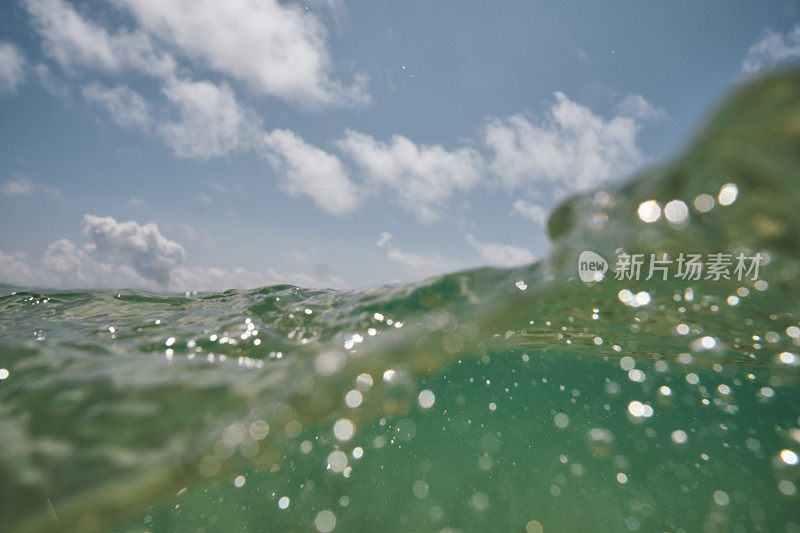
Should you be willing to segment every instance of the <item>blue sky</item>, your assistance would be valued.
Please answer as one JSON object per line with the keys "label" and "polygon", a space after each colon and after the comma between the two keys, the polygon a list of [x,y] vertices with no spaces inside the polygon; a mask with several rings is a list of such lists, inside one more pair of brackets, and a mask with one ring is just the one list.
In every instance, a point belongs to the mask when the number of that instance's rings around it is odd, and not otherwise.
{"label": "blue sky", "polygon": [[679,150],[713,104],[738,81],[774,62],[800,55],[800,15],[797,2],[362,2],[317,0],[305,3],[262,1],[116,0],[107,1],[24,0],[3,3],[0,13],[0,282],[38,286],[138,287],[174,291],[244,287],[283,282],[316,286],[352,287],[418,279],[443,272],[484,265],[511,266],[541,258],[549,247],[543,225],[547,212],[568,195],[620,179]]}

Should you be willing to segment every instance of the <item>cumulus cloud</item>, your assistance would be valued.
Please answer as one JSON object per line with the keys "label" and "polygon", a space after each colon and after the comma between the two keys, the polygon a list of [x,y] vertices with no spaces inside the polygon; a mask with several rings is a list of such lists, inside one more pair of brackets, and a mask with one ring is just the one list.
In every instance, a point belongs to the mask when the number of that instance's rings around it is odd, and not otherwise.
{"label": "cumulus cloud", "polygon": [[219,86],[207,81],[172,80],[165,87],[163,91],[169,101],[179,108],[179,120],[166,122],[158,126],[158,131],[167,144],[171,146],[177,156],[187,158],[206,159],[225,155],[232,152],[250,148],[262,127],[260,119],[251,111],[238,103],[232,90],[224,83]]}
{"label": "cumulus cloud", "polygon": [[149,127],[152,119],[149,103],[139,94],[126,86],[107,87],[97,82],[93,82],[83,88],[82,93],[87,100],[107,112],[113,121],[122,128],[140,128],[145,129]]}
{"label": "cumulus cloud", "polygon": [[75,71],[79,69],[93,69],[114,73],[130,69],[141,71],[150,75],[162,76],[172,73],[176,67],[176,63],[170,54],[156,50],[156,45],[148,34],[140,30],[121,29],[113,33],[100,25],[86,19],[70,4],[62,0],[22,0],[30,15],[33,26],[42,38],[44,52],[53,59],[66,71]]}
{"label": "cumulus cloud", "polygon": [[24,175],[19,173],[15,173],[12,178],[5,181],[0,188],[0,192],[5,196],[31,196],[37,194],[45,194],[54,197],[60,197],[61,193],[58,188],[35,183]]}
{"label": "cumulus cloud", "polygon": [[403,136],[395,135],[387,142],[378,141],[369,135],[347,130],[344,137],[336,143],[363,172],[366,182],[379,189],[388,189],[399,204],[425,222],[437,219],[446,202],[457,192],[468,190],[480,180],[483,172],[483,160],[480,154],[472,148],[463,147],[449,152],[439,145],[429,146],[418,144]]}
{"label": "cumulus cloud", "polygon": [[0,41],[0,93],[14,91],[22,81],[24,77],[24,71],[25,59],[18,47],[10,43]]}
{"label": "cumulus cloud", "polygon": [[588,108],[571,100],[563,93],[555,92],[555,100],[543,120],[532,120],[520,114],[504,119],[492,118],[484,130],[484,141],[492,153],[490,168],[499,183],[509,189],[529,189],[543,183],[549,183],[564,191],[580,191],[588,189],[610,179],[622,177],[644,161],[636,140],[640,125],[633,116],[616,116],[608,120],[595,114]]}
{"label": "cumulus cloud", "polygon": [[216,290],[232,288],[244,288],[281,283],[294,283],[312,287],[317,286],[331,287],[344,285],[345,281],[330,275],[320,278],[299,272],[286,276],[269,269],[262,273],[249,272],[241,268],[226,269],[184,265],[185,250],[180,244],[165,237],[155,223],[140,224],[134,221],[120,222],[111,217],[85,215],[83,222],[83,233],[90,241],[80,246],[67,239],[56,240],[47,248],[40,263],[35,263],[26,255],[0,252],[0,282],[23,286],[57,287],[138,288],[173,291],[196,290]]}
{"label": "cumulus cloud", "polygon": [[[282,189],[293,196],[307,196],[328,214],[341,215],[353,211],[365,196],[383,194],[425,223],[440,218],[457,195],[488,182],[489,175],[508,189],[528,191],[546,182],[560,192],[580,191],[628,172],[644,160],[635,140],[642,121],[662,117],[664,112],[636,94],[619,104],[617,116],[606,120],[559,92],[543,120],[520,115],[490,119],[480,137],[490,156],[489,165],[479,151],[466,145],[449,150],[440,145],[424,145],[397,134],[384,141],[348,129],[336,144],[344,157],[340,158],[309,144],[294,132],[280,129],[268,132],[254,107],[241,104],[233,87],[243,86],[248,96],[277,98],[304,106],[349,105],[368,101],[361,76],[346,84],[334,76],[325,28],[317,15],[298,4],[269,0],[112,0],[115,11],[94,17],[64,0],[22,0],[45,51],[68,74],[95,72],[117,75],[141,74],[154,80],[162,90],[149,100],[126,85],[106,86],[98,82],[87,83],[81,92],[88,102],[104,110],[119,127],[139,129],[162,139],[178,157],[203,160],[253,150],[263,153],[280,176]],[[341,9],[340,0],[319,0],[335,13]],[[350,165],[360,173],[360,184],[347,173]],[[200,72],[209,79],[197,79]]]}
{"label": "cumulus cloud", "polygon": [[383,231],[376,245],[386,250],[386,255],[389,260],[400,265],[410,275],[416,279],[426,278],[453,270],[457,264],[446,259],[439,254],[434,252],[412,253],[404,251],[397,247],[389,244],[392,239],[391,233]]}
{"label": "cumulus cloud", "polygon": [[139,274],[146,279],[151,279],[161,285],[168,284],[171,274],[185,259],[185,251],[181,245],[164,237],[155,223],[140,225],[134,221],[118,222],[111,217],[101,217],[93,215],[85,215],[83,223],[83,233],[90,237],[91,243],[87,250],[99,260],[103,261],[113,258],[115,262],[132,267]]}
{"label": "cumulus cloud", "polygon": [[[640,95],[630,95],[618,104],[616,116],[606,120],[557,91],[555,99],[543,119],[530,118],[519,114],[503,119],[492,117],[483,130],[483,143],[489,154],[488,165],[482,154],[467,145],[449,151],[439,145],[426,146],[396,134],[384,142],[366,134],[349,130],[335,143],[362,173],[366,194],[380,194],[387,190],[389,198],[424,222],[429,222],[440,217],[457,193],[492,182],[485,178],[492,177],[507,190],[534,194],[543,184],[549,184],[557,194],[583,191],[615,178],[622,178],[645,161],[637,144],[637,136],[643,122],[665,119],[666,113]],[[514,203],[513,213],[544,224],[547,214],[544,208],[521,199]]]}
{"label": "cumulus cloud", "polygon": [[495,266],[506,267],[511,267],[525,265],[533,262],[535,258],[533,254],[526,248],[512,245],[494,242],[485,243],[478,241],[473,235],[469,234],[466,237],[467,241],[480,255],[482,259]]}
{"label": "cumulus cloud", "polygon": [[[155,78],[161,85],[165,99],[163,109],[153,110],[153,104],[124,84],[109,88],[95,81],[84,87],[82,93],[85,98],[105,111],[118,126],[153,132],[162,138],[178,157],[204,159],[221,156],[248,148],[261,129],[261,122],[254,112],[239,103],[232,89],[225,82],[195,81],[183,79],[177,75],[177,62],[171,53],[188,54],[187,50],[166,47],[152,27],[141,27],[112,31],[85,18],[64,0],[24,0],[36,29],[41,35],[45,52],[67,71],[86,69],[118,74],[129,71],[139,72]],[[167,2],[158,4],[165,8],[178,5]],[[236,33],[236,27],[225,26],[230,31]],[[191,13],[196,16],[199,12],[192,8]],[[240,54],[244,58],[253,56]]]}
{"label": "cumulus cloud", "polygon": [[21,286],[37,286],[41,285],[43,280],[42,273],[31,267],[28,262],[28,258],[27,254],[17,253],[5,253],[0,250],[0,283],[9,283]]}
{"label": "cumulus cloud", "polygon": [[137,92],[124,85],[109,88],[95,81],[84,87],[82,93],[87,100],[106,112],[115,124],[125,129],[154,130],[178,157],[203,160],[251,149],[262,132],[262,122],[255,112],[239,103],[232,89],[225,83],[217,85],[208,81],[195,81],[173,78],[164,84],[162,91],[174,111],[171,118],[165,110],[158,111]]}
{"label": "cumulus cloud", "polygon": [[[138,73],[154,78],[161,87],[165,100],[148,101],[127,86],[106,87],[95,81],[83,88],[83,97],[107,111],[115,123],[124,128],[139,128],[157,134],[171,147],[177,156],[202,160],[252,148],[252,142],[263,134],[261,120],[253,110],[240,104],[228,80],[243,82],[253,95],[279,98],[307,107],[364,103],[370,101],[365,89],[366,77],[358,73],[349,85],[333,77],[325,27],[315,15],[297,4],[285,4],[275,0],[233,0],[222,2],[211,0],[113,0],[122,17],[105,17],[102,24],[87,17],[66,0],[22,0],[40,37],[44,52],[58,63],[65,72],[76,74],[97,71],[110,74]],[[216,81],[186,79],[192,70],[206,72]],[[335,1],[330,7],[333,12],[339,9]],[[126,21],[121,23],[107,23],[114,19]]]}
{"label": "cumulus cloud", "polygon": [[45,52],[66,70],[93,69],[109,72],[132,70],[163,78],[175,75],[179,60],[208,69],[246,83],[255,93],[277,97],[305,105],[345,105],[368,102],[369,98],[364,89],[366,78],[358,74],[349,86],[331,76],[332,67],[327,45],[325,28],[315,15],[294,4],[283,4],[275,0],[233,0],[222,2],[211,0],[119,0],[112,2],[124,13],[133,16],[133,27],[108,28],[83,16],[65,0],[23,0],[34,26],[42,39]]}
{"label": "cumulus cloud", "polygon": [[116,0],[117,5],[126,7],[134,16],[145,31],[172,45],[183,54],[215,70],[247,83],[254,91],[306,104],[344,104],[368,100],[363,90],[363,78],[350,87],[330,78],[330,59],[327,49],[325,28],[315,16],[296,4],[283,4],[275,0],[230,0],[223,2],[211,0]]}
{"label": "cumulus cloud", "polygon": [[512,213],[516,214],[522,217],[535,222],[543,226],[546,224],[548,216],[548,211],[540,205],[532,203],[522,199],[519,199],[514,202],[512,209]]}
{"label": "cumulus cloud", "polygon": [[351,211],[356,207],[360,198],[357,188],[348,178],[340,161],[337,157],[307,143],[292,131],[276,129],[264,137],[267,157],[274,170],[281,175],[283,189],[292,196],[308,195],[318,207],[334,215],[342,215]]}
{"label": "cumulus cloud", "polygon": [[748,49],[742,64],[742,73],[751,74],[782,61],[800,58],[800,25],[796,25],[785,34],[783,34],[767,28],[762,38]]}

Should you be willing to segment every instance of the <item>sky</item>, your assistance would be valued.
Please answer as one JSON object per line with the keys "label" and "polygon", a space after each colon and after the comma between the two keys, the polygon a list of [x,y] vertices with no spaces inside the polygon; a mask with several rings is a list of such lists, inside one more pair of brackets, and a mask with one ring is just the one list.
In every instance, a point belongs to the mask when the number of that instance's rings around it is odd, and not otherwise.
{"label": "sky", "polygon": [[793,1],[577,1],[571,2],[375,1],[313,0],[302,2],[267,0],[8,0],[0,5],[0,283],[31,287],[139,288],[157,291],[215,290],[287,283],[308,287],[349,288],[418,280],[442,273],[488,265],[506,268],[536,261],[547,254],[546,214],[566,197],[630,177],[635,171],[675,155],[722,96],[743,80],[779,62],[800,58],[800,5]]}

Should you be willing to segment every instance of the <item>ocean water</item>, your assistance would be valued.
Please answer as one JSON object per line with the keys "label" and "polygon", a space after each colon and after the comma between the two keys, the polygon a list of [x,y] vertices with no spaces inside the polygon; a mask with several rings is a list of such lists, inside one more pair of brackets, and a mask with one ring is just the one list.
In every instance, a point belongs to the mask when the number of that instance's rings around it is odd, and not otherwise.
{"label": "ocean water", "polygon": [[[723,102],[678,156],[621,184],[571,199],[554,211],[547,226],[554,245],[546,260],[515,270],[483,269],[454,273],[420,283],[343,292],[282,286],[209,294],[166,295],[127,290],[57,291],[4,288],[0,293],[0,522],[4,531],[218,532],[239,531],[800,531],[800,245],[800,73],[786,72],[743,86]],[[674,262],[666,276],[635,279],[615,279],[621,254],[732,255],[728,279],[682,279]],[[602,281],[581,282],[577,259],[590,250],[610,263]],[[758,274],[735,272],[737,254],[762,257]]]}

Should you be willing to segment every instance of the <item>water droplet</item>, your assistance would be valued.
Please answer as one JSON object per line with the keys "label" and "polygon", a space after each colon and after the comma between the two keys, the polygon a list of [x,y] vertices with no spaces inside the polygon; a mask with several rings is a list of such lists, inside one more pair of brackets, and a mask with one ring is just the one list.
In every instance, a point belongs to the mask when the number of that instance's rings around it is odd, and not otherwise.
{"label": "water droplet", "polygon": [[435,401],[435,396],[433,392],[427,389],[420,392],[418,396],[418,402],[422,408],[427,409],[433,406]]}
{"label": "water droplet", "polygon": [[315,521],[315,526],[320,533],[327,533],[331,532],[335,528],[336,520],[335,515],[329,510],[324,510],[317,514]]}
{"label": "water droplet", "polygon": [[638,215],[641,220],[646,223],[652,223],[657,221],[661,215],[661,210],[659,204],[654,200],[648,200],[640,204],[637,210]]}

